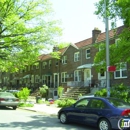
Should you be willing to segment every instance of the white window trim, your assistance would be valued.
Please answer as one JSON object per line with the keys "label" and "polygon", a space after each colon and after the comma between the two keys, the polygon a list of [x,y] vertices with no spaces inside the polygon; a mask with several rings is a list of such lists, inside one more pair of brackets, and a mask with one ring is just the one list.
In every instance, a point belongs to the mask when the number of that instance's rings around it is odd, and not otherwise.
{"label": "white window trim", "polygon": [[[90,50],[90,48],[86,49],[86,59],[90,59],[91,57],[90,58],[90,53],[88,53],[87,54],[87,50]],[[88,54],[89,54],[89,58],[88,55]]]}
{"label": "white window trim", "polygon": [[47,68],[46,67],[47,63],[45,62],[42,63],[43,69]]}
{"label": "white window trim", "polygon": [[39,62],[36,66],[36,69],[39,69]]}
{"label": "white window trim", "polygon": [[51,68],[52,62],[53,61],[49,60],[49,70]]}
{"label": "white window trim", "polygon": [[104,70],[104,76],[101,76],[101,73],[98,73],[98,78],[99,80],[106,79],[106,72]]}
{"label": "white window trim", "polygon": [[62,59],[62,64],[67,64],[67,56],[63,56]]}
{"label": "white window trim", "polygon": [[[67,72],[63,72],[61,73],[61,83],[66,83],[67,81],[66,81],[66,78],[67,78]],[[64,79],[64,81],[62,81],[62,78]],[[62,74],[64,74],[62,75]],[[64,75],[64,76],[63,75]],[[62,76],[63,76],[63,77]]]}
{"label": "white window trim", "polygon": [[[123,63],[126,65],[126,68],[121,68],[115,71],[114,74],[114,79],[123,79],[128,77],[126,76],[123,77],[122,74],[123,69],[125,71],[126,70],[127,72],[127,63]],[[116,71],[119,71],[120,73],[120,77],[116,77]],[[121,62],[120,64],[122,64]]]}
{"label": "white window trim", "polygon": [[74,55],[74,62],[80,61],[79,60],[79,55],[80,53],[79,52],[75,52]]}
{"label": "white window trim", "polygon": [[115,45],[118,46],[118,41],[122,40],[119,38],[118,37],[115,41]]}
{"label": "white window trim", "polygon": [[35,83],[38,83],[39,81],[39,75],[35,75]]}
{"label": "white window trim", "polygon": [[[77,82],[80,82],[81,81],[81,77],[79,76],[82,76],[78,74],[81,73],[81,70],[75,70],[74,73],[74,82],[75,80],[76,82],[75,77],[77,77]],[[77,75],[75,74],[78,73]]]}

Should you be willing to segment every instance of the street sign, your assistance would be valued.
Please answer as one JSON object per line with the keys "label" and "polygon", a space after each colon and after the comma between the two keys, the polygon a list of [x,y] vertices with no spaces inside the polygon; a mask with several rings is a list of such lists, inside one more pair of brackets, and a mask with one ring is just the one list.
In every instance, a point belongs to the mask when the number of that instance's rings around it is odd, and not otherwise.
{"label": "street sign", "polygon": [[116,70],[116,66],[108,66],[107,69],[108,72],[115,72]]}

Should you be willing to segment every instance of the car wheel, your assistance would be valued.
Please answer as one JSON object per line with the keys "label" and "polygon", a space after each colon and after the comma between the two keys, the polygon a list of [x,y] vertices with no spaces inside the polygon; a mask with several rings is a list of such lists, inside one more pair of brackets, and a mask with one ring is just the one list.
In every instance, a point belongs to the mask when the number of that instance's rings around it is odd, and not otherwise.
{"label": "car wheel", "polygon": [[99,130],[112,130],[111,125],[109,121],[106,119],[105,118],[101,119],[98,123],[98,126]]}
{"label": "car wheel", "polygon": [[13,110],[16,110],[17,107],[15,106],[14,105]]}
{"label": "car wheel", "polygon": [[67,122],[67,117],[65,113],[61,113],[59,118],[61,123],[64,124],[68,123]]}

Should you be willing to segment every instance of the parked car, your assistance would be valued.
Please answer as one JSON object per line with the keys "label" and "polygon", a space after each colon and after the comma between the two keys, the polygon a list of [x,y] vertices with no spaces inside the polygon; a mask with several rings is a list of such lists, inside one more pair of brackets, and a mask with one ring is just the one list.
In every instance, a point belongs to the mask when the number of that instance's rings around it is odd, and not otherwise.
{"label": "parked car", "polygon": [[84,96],[80,96],[78,99],[78,100],[88,97],[94,97],[96,95],[82,95]]}
{"label": "parked car", "polygon": [[130,104],[118,99],[114,98],[110,98],[94,97],[85,97],[87,98],[82,98],[82,99],[77,101],[76,103],[69,107],[63,108],[60,109],[58,113],[58,118],[60,121],[60,122],[64,124],[70,122],[74,122],[91,125],[97,127],[98,127],[99,130],[106,130],[119,129],[121,122],[119,122],[123,119],[126,119],[130,121]]}
{"label": "parked car", "polygon": [[15,97],[12,93],[8,92],[0,92],[0,106],[6,106],[11,107],[15,110],[17,107],[19,103],[19,99]]}

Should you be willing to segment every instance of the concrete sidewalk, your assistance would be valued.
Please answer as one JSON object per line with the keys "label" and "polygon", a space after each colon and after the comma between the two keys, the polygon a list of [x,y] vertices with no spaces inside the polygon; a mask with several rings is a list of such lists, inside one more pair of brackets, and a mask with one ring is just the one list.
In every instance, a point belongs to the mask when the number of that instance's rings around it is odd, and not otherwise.
{"label": "concrete sidewalk", "polygon": [[52,105],[48,106],[45,104],[34,104],[34,106],[32,107],[19,107],[19,109],[22,109],[36,112],[41,112],[48,115],[57,115],[58,111],[62,108],[58,108],[55,104],[50,104]]}

